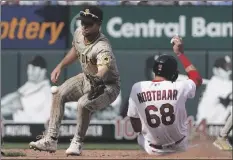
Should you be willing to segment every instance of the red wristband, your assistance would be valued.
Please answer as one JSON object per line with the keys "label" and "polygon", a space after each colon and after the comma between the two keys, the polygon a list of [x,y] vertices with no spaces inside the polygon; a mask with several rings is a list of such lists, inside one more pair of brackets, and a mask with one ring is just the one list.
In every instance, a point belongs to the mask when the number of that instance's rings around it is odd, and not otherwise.
{"label": "red wristband", "polygon": [[[199,86],[202,84],[202,79],[200,75],[197,70],[192,70],[187,72],[189,79],[193,80],[196,85]],[[183,65],[185,69],[191,65],[192,65],[192,64],[187,57],[183,54],[178,54],[180,55],[177,55],[179,59]]]}

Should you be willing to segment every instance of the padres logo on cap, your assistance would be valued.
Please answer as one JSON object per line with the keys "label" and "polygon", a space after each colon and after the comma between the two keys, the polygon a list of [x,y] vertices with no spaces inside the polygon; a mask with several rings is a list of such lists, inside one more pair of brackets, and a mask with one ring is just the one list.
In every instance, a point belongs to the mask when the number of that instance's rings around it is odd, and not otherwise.
{"label": "padres logo on cap", "polygon": [[87,14],[90,14],[90,10],[89,9],[85,9],[84,13],[85,17]]}

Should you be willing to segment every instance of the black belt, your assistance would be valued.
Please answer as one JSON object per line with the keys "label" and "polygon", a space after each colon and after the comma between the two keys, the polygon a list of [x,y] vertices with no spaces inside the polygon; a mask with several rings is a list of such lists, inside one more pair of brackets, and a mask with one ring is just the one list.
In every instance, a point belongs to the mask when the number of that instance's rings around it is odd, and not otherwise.
{"label": "black belt", "polygon": [[[160,145],[150,144],[148,145],[156,149],[162,149],[172,147],[172,145],[176,145],[180,143],[186,136],[184,136],[184,137],[172,144],[168,145]],[[164,146],[166,147],[163,147]]]}

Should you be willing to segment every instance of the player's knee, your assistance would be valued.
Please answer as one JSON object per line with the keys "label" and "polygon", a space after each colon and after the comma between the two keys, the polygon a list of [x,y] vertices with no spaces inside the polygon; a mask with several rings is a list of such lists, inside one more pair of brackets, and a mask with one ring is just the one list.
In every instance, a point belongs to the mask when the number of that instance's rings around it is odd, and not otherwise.
{"label": "player's knee", "polygon": [[78,112],[80,110],[85,110],[86,109],[92,112],[93,111],[95,110],[93,106],[88,105],[85,101],[80,101],[79,103],[78,101],[77,108]]}
{"label": "player's knee", "polygon": [[77,104],[77,108],[78,110],[81,109],[85,108],[86,104],[86,102],[82,100],[79,100]]}
{"label": "player's knee", "polygon": [[65,100],[67,97],[67,95],[65,91],[60,89],[60,87],[57,92],[54,94],[53,94],[55,99],[60,99],[60,100],[65,102]]}

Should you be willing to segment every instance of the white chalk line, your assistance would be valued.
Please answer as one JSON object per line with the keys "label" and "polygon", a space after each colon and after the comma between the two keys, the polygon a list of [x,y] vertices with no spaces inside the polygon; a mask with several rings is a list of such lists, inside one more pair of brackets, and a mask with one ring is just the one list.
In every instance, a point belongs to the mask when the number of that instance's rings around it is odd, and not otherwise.
{"label": "white chalk line", "polygon": [[189,145],[188,148],[193,148],[199,146],[199,144],[195,144],[193,145]]}

